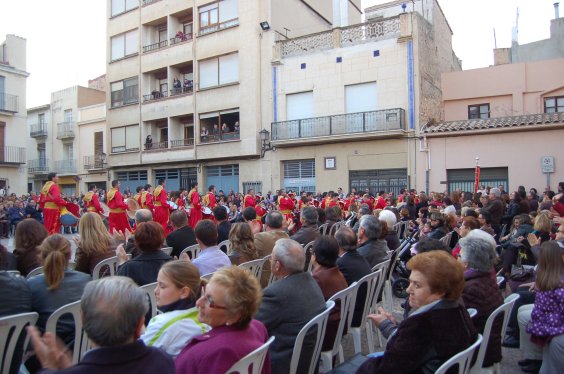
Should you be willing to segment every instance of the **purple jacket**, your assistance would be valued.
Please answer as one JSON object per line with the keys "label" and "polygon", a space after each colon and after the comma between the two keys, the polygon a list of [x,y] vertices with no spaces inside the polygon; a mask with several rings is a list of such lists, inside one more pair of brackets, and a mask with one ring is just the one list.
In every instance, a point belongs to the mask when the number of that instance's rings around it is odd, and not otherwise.
{"label": "purple jacket", "polygon": [[[177,374],[196,374],[225,373],[234,364],[242,358],[259,347],[267,341],[269,337],[266,328],[260,321],[252,320],[248,327],[244,329],[238,329],[232,326],[222,326],[214,328],[207,333],[196,337],[184,348],[176,359],[175,364]],[[262,370],[262,374],[270,374],[270,359],[268,353]]]}
{"label": "purple jacket", "polygon": [[537,292],[530,322],[527,327],[527,332],[535,336],[546,337],[553,337],[564,333],[564,287],[560,287],[553,290]]}

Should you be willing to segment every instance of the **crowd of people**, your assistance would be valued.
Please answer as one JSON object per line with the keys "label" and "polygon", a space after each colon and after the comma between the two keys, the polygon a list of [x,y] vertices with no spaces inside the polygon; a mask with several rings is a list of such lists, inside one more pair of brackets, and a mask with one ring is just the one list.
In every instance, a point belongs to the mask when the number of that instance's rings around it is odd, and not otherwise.
{"label": "crowd of people", "polygon": [[[483,364],[486,368],[502,360],[501,345],[522,349],[524,359],[518,363],[524,372],[564,372],[564,224],[564,182],[559,183],[557,192],[519,189],[509,194],[501,186],[480,188],[479,192],[426,193],[405,189],[397,196],[381,191],[373,196],[369,191],[344,193],[341,189],[320,194],[281,190],[263,195],[251,189],[244,195],[232,192],[226,195],[212,186],[202,195],[195,183],[190,190],[166,192],[166,181],[159,179],[157,187],[139,186],[135,195],[120,190],[120,181],[112,181],[112,188],[104,195],[94,187],[78,201],[76,251],[73,255],[70,242],[61,233],[60,215],[69,202],[59,191],[54,172],[38,196],[9,197],[0,202],[25,211],[20,219],[7,227],[14,230],[14,248],[0,248],[0,269],[20,272],[0,271],[0,284],[5,291],[0,298],[0,317],[33,311],[39,314],[38,322],[28,331],[34,348],[20,346],[11,370],[16,373],[24,350],[33,348],[35,355],[24,363],[31,373],[42,368],[67,372],[100,371],[109,365],[119,371],[149,370],[184,373],[226,372],[234,363],[275,336],[262,373],[288,373],[295,339],[301,328],[324,309],[329,298],[363,278],[395,252],[410,272],[403,317],[382,308],[367,316],[388,340],[383,352],[371,354],[358,369],[359,373],[434,371],[448,358],[470,346],[483,331],[489,315],[504,302],[497,274],[505,293],[517,293],[520,297],[509,319],[508,336],[501,336],[501,321],[494,323]],[[80,300],[84,329],[97,348],[88,352],[75,367],[50,332],[45,332],[47,319],[59,307]],[[336,337],[340,316],[338,304],[330,314],[322,349],[330,349]],[[156,282],[155,295],[160,313],[147,321],[148,303],[139,287]],[[71,347],[75,323],[65,317],[57,328],[56,337]],[[366,291],[358,291],[351,327],[362,327]],[[259,279],[237,265],[268,256]],[[97,263],[117,255],[117,276],[110,277],[108,266],[93,274]],[[311,347],[305,343],[297,372],[307,372]],[[402,239],[415,243],[407,253],[398,254]],[[42,265],[44,273],[26,279],[26,274]],[[183,249],[197,245],[199,254],[193,258]],[[35,207],[37,214],[24,214],[28,206]],[[466,308],[476,309],[477,314],[471,318]]]}

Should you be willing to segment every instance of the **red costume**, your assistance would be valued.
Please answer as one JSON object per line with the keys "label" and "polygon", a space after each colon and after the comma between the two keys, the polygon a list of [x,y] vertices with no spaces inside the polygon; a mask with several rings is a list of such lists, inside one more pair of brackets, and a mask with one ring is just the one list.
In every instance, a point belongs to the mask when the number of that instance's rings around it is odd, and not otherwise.
{"label": "red costume", "polygon": [[245,195],[243,202],[243,209],[244,209],[248,207],[255,207],[256,203],[256,200],[254,196],[250,195]]}
{"label": "red costume", "polygon": [[200,196],[194,187],[189,193],[188,197],[189,201],[192,206],[190,211],[189,222],[190,227],[194,228],[201,219],[202,221],[202,212],[201,208],[202,208],[200,201]]}
{"label": "red costume", "polygon": [[185,210],[185,207],[186,203],[183,197],[181,196],[176,199],[176,203],[178,207],[179,210]]}
{"label": "red costume", "polygon": [[90,191],[84,196],[83,200],[85,209],[89,212],[94,212],[101,213],[104,211],[103,210],[100,205],[99,201],[98,194],[91,191]]}
{"label": "red costume", "polygon": [[154,200],[153,204],[155,208],[154,213],[154,221],[158,223],[162,226],[164,231],[165,237],[168,235],[169,231],[168,225],[169,221],[169,216],[171,208],[168,203],[166,190],[162,186],[158,185],[153,192]]}
{"label": "red costume", "polygon": [[109,219],[108,217],[109,225],[109,230],[112,235],[114,230],[121,232],[125,235],[126,231],[131,231],[131,228],[126,211],[128,207],[123,201],[123,197],[120,192],[117,188],[111,188],[107,193],[106,199],[108,207],[110,208]]}
{"label": "red costume", "polygon": [[260,204],[259,204],[255,206],[256,214],[257,212],[257,220],[261,221],[263,216],[267,213],[267,210],[263,208]]}
{"label": "red costume", "polygon": [[331,206],[329,205],[332,200],[330,197],[327,197],[325,198],[321,201],[321,208],[324,209],[327,207]]}
{"label": "red costume", "polygon": [[385,209],[387,205],[386,200],[382,197],[381,196],[377,198],[378,200],[375,205],[374,209]]}
{"label": "red costume", "polygon": [[278,208],[283,215],[285,220],[292,219],[293,219],[294,202],[290,197],[286,196],[280,196],[278,200]]}
{"label": "red costume", "polygon": [[143,191],[137,198],[139,205],[142,209],[149,209],[153,214],[154,215],[155,210],[155,206],[153,202],[153,199],[151,195],[148,191]]}
{"label": "red costume", "polygon": [[42,189],[39,203],[40,207],[43,211],[44,225],[50,235],[60,233],[61,229],[60,214],[61,207],[66,206],[66,201],[61,198],[59,188],[53,181],[48,181]]}

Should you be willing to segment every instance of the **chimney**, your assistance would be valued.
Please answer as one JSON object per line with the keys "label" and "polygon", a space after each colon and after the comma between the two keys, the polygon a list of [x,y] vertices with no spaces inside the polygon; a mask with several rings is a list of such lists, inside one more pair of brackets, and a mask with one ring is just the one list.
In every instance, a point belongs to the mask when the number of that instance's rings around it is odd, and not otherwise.
{"label": "chimney", "polygon": [[554,5],[555,17],[555,19],[558,19],[559,17],[559,4],[560,3],[556,2],[552,5]]}

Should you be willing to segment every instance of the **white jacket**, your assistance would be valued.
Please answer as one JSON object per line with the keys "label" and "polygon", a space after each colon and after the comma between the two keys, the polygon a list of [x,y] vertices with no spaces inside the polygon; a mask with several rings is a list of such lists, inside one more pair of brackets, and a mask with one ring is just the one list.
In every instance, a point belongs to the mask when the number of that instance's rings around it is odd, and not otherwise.
{"label": "white jacket", "polygon": [[198,321],[198,309],[194,307],[187,310],[180,310],[172,311],[157,315],[151,319],[144,333],[140,338],[146,345],[162,349],[174,359],[191,340],[195,336],[200,335],[210,330],[211,327]]}

